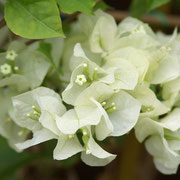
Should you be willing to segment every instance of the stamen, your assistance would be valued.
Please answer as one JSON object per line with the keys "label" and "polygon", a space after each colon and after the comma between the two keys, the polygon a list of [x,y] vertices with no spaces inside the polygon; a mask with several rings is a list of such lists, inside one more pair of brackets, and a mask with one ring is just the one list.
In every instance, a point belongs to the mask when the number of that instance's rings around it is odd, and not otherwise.
{"label": "stamen", "polygon": [[116,107],[114,107],[106,109],[106,111],[107,113],[111,113],[116,110]]}
{"label": "stamen", "polygon": [[84,128],[82,131],[82,132],[84,136],[87,136],[88,133],[87,132]]}
{"label": "stamen", "polygon": [[88,66],[85,62],[83,65],[83,74],[87,77],[89,77],[88,68]]}
{"label": "stamen", "polygon": [[105,109],[107,113],[111,113],[116,110],[116,107],[114,102],[112,103],[111,104],[111,105]]}
{"label": "stamen", "polygon": [[104,102],[103,102],[100,104],[104,107],[106,104],[105,100]]}
{"label": "stamen", "polygon": [[34,111],[34,115],[38,116],[39,118],[41,115],[42,114],[36,111]]}
{"label": "stamen", "polygon": [[27,114],[27,117],[33,120],[38,121],[40,119],[38,117],[34,116],[31,114]]}
{"label": "stamen", "polygon": [[32,109],[40,114],[41,114],[41,112],[37,107],[33,105],[32,108]]}
{"label": "stamen", "polygon": [[74,134],[70,134],[69,137],[69,139],[71,139],[75,137],[75,135]]}
{"label": "stamen", "polygon": [[98,68],[96,68],[98,67],[94,68],[93,80],[96,81],[98,80],[98,73],[97,75],[98,71]]}
{"label": "stamen", "polygon": [[150,112],[152,110],[149,106],[146,110],[146,112]]}
{"label": "stamen", "polygon": [[91,151],[87,146],[86,150],[86,154],[91,154]]}
{"label": "stamen", "polygon": [[[88,146],[89,136],[87,135],[87,131],[84,131],[85,133],[84,132],[82,138],[86,151],[86,154],[90,154],[91,152],[91,151]],[[83,132],[84,128],[82,131]]]}

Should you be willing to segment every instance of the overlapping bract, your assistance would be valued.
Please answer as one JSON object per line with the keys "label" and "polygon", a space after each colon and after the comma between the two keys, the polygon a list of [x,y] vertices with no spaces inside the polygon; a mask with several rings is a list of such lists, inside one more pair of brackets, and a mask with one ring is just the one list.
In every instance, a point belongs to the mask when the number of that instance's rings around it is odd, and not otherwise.
{"label": "overlapping bract", "polygon": [[[180,163],[180,80],[180,39],[175,30],[172,36],[166,36],[160,33],[155,34],[148,25],[136,19],[129,17],[124,19],[118,26],[112,16],[100,11],[96,11],[94,15],[90,16],[81,14],[77,22],[72,24],[71,31],[65,41],[53,39],[46,41],[52,45],[52,57],[56,66],[56,71],[48,71],[50,64],[44,59],[49,58],[41,53],[34,50],[39,45],[35,44],[30,50],[23,50],[25,55],[17,50],[10,48],[10,50],[14,50],[17,54],[15,58],[22,68],[27,67],[23,73],[20,71],[18,75],[23,77],[24,83],[20,83],[20,79],[8,80],[17,74],[5,73],[9,70],[2,67],[4,71],[1,72],[2,80],[0,80],[2,98],[3,100],[3,93],[10,91],[12,85],[16,87],[16,92],[9,93],[9,97],[14,96],[5,109],[1,113],[1,134],[9,139],[10,143],[18,150],[22,150],[34,145],[53,139],[57,139],[57,145],[53,152],[54,159],[63,160],[81,152],[81,159],[87,164],[93,166],[99,166],[106,165],[114,159],[115,155],[107,152],[100,147],[97,142],[102,141],[110,136],[121,136],[127,133],[134,128],[137,139],[141,142],[145,141],[145,145],[148,152],[153,156],[155,165],[160,172],[167,174],[175,173]],[[11,116],[11,122],[16,126],[13,137],[4,133],[9,130],[3,125],[4,120]],[[7,62],[4,54],[2,54],[2,63]],[[56,74],[57,69],[61,70],[63,75]],[[59,50],[55,44],[62,45]],[[28,139],[30,133],[33,135],[32,139]],[[41,66],[35,65],[42,60]],[[31,63],[30,57],[34,57]],[[25,88],[31,88],[30,92]],[[43,84],[44,87],[37,87]]]}

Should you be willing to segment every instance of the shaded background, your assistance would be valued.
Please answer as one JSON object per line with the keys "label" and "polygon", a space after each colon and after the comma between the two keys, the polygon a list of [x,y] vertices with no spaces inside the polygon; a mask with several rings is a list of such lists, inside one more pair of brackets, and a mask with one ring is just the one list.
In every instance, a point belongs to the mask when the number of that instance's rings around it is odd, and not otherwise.
{"label": "shaded background", "polygon": [[[134,132],[133,132],[123,137],[115,138],[109,138],[104,142],[100,144],[103,148],[108,150],[109,152],[117,154],[117,158],[110,164],[104,167],[89,167],[82,163],[78,155],[74,156],[66,161],[54,161],[52,158],[52,153],[57,141],[51,141],[29,149],[20,154],[17,153],[10,149],[5,139],[0,138],[0,180],[85,180],[83,179],[90,180],[180,180],[180,170],[174,175],[166,176],[161,174],[155,169],[152,158],[146,151],[143,144],[138,143],[134,136]],[[162,31],[166,33],[172,33],[175,25],[180,23],[180,0],[174,0],[169,3],[149,13],[145,19],[155,31]],[[105,0],[106,3],[112,7],[111,12],[115,17],[117,21],[119,21],[126,16],[129,15],[131,0]],[[118,12],[115,15],[114,12]]]}

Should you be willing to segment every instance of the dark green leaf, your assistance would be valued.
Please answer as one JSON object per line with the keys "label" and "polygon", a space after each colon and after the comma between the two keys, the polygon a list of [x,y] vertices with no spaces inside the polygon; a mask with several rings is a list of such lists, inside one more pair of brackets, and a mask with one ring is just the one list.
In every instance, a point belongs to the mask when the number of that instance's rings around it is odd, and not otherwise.
{"label": "dark green leaf", "polygon": [[8,26],[14,33],[23,37],[33,39],[40,39],[54,37],[60,36],[64,36],[62,29],[61,20],[59,15],[59,11],[55,0],[7,0],[7,2],[5,6],[5,19]]}
{"label": "dark green leaf", "polygon": [[164,4],[165,4],[171,0],[133,0],[131,7],[131,12],[132,16],[139,17],[140,17],[145,14],[154,9]]}

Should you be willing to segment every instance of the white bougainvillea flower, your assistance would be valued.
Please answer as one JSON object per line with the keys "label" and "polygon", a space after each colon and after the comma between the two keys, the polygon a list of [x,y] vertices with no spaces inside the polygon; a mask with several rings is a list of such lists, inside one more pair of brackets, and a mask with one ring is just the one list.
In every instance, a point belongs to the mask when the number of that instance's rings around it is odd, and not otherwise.
{"label": "white bougainvillea flower", "polygon": [[[112,135],[113,136],[118,136],[122,135],[126,133],[132,129],[136,123],[138,119],[140,110],[140,106],[139,102],[132,97],[126,93],[122,91],[114,92],[112,88],[102,83],[98,82],[94,82],[94,83],[84,90],[76,99],[74,104],[76,113],[78,117],[78,121],[74,127],[76,127],[76,130],[82,127],[90,125],[96,125],[95,129],[96,133],[97,139],[102,140],[108,136]],[[68,123],[69,125],[68,116],[66,115],[62,117],[62,124],[59,126],[62,132],[65,132],[68,125],[62,125]]]}
{"label": "white bougainvillea flower", "polygon": [[18,55],[14,50],[10,50],[8,51],[7,51],[6,55],[6,59],[13,61],[15,60],[15,59]]}
{"label": "white bougainvillea flower", "polygon": [[171,54],[169,55],[162,61],[160,63],[156,71],[154,72],[153,77],[151,83],[154,84],[160,84],[165,83],[169,81],[173,80],[180,76],[180,62],[177,56]]}
{"label": "white bougainvillea flower", "polygon": [[17,151],[19,151],[18,150],[14,144],[22,142],[26,137],[28,132],[26,129],[19,127],[18,126],[14,121],[14,117],[11,116],[11,112],[13,108],[12,105],[11,101],[11,97],[17,94],[17,92],[11,89],[7,88],[0,88],[0,126],[0,135],[1,135],[7,139],[11,147]]}
{"label": "white bougainvillea flower", "polygon": [[114,76],[112,72],[109,73],[103,69],[95,63],[89,60],[88,58],[85,54],[80,44],[76,44],[75,48],[74,49],[74,56],[71,61],[71,68],[73,71],[71,77],[70,83],[62,93],[63,99],[66,103],[74,105],[74,103],[79,94],[84,90],[92,83],[96,81],[104,82],[110,84],[114,82]]}
{"label": "white bougainvillea flower", "polygon": [[20,95],[13,97],[13,104],[15,113],[16,121],[16,122],[20,127],[25,128],[33,132],[33,138],[22,143],[16,144],[16,146],[20,149],[24,149],[29,147],[40,143],[58,137],[60,132],[58,130],[56,126],[55,115],[61,116],[66,110],[61,100],[59,95],[49,88],[41,87],[39,88],[38,88]]}
{"label": "white bougainvillea flower", "polygon": [[160,42],[157,40],[156,36],[153,32],[151,28],[146,24],[136,19],[131,17],[128,17],[119,23],[117,33],[116,40],[114,43],[114,49],[117,49],[131,46],[139,49],[148,50],[154,48],[155,48],[158,46],[160,46]]}
{"label": "white bougainvillea flower", "polygon": [[12,70],[10,65],[8,64],[4,64],[0,66],[0,72],[4,75],[6,75],[11,74]]}
{"label": "white bougainvillea flower", "polygon": [[[90,36],[90,40],[89,41],[91,50],[95,53],[102,53],[102,56],[105,56],[112,48],[113,50],[114,43],[116,36],[117,30],[117,26],[115,21],[113,17],[109,15],[106,14],[106,15],[100,11],[98,11],[94,14],[97,16],[99,16],[99,17],[96,23]],[[98,15],[101,14],[100,16]],[[105,27],[107,28],[104,28]]]}
{"label": "white bougainvillea flower", "polygon": [[119,23],[118,28],[118,32],[119,36],[121,36],[125,33],[129,32],[130,33],[137,33],[146,34],[150,36],[152,38],[156,39],[156,35],[155,34],[149,26],[148,24],[144,23],[141,21],[135,18],[129,17],[126,18]]}
{"label": "white bougainvillea flower", "polygon": [[180,59],[179,57],[180,53],[179,54],[180,47],[180,41],[178,38],[177,33],[177,29],[175,29],[173,33],[174,34],[170,36],[164,35],[160,33],[157,34],[157,37],[160,41],[162,45],[161,49],[162,48],[165,48],[169,52],[166,56],[160,63],[157,69],[153,75],[152,83],[155,84],[159,84],[168,82],[175,79],[180,76]]}
{"label": "white bougainvillea flower", "polygon": [[130,94],[141,103],[142,106],[141,111],[141,116],[144,117],[155,117],[166,113],[170,110],[169,107],[168,107],[159,100],[157,99],[156,95],[148,86],[148,84],[144,83],[145,84],[138,85],[133,91],[129,91]]}
{"label": "white bougainvillea flower", "polygon": [[113,44],[117,30],[117,26],[115,21],[113,17],[106,13],[100,10],[96,10],[98,11],[95,11],[94,16],[84,15],[86,14],[81,14],[79,17],[79,21],[82,31],[88,36],[89,40],[90,47],[92,52],[98,53],[102,53],[102,56],[106,55],[106,54],[109,50],[113,48]]}
{"label": "white bougainvillea flower", "polygon": [[145,145],[148,152],[153,156],[156,167],[159,171],[165,174],[172,174],[176,173],[178,166],[180,163],[180,152],[179,154],[180,146],[180,109],[176,108],[169,114],[165,117],[158,121],[157,121],[147,118],[140,119],[135,128],[135,131],[137,139],[141,142],[145,141]]}
{"label": "white bougainvillea flower", "polygon": [[[97,144],[93,138],[90,127],[84,127],[78,131],[78,133],[71,134],[61,134],[63,135],[59,136],[58,143],[54,151],[54,159],[58,160],[62,160],[66,159],[79,152],[83,152],[81,154],[81,157],[82,161],[88,165],[93,166],[103,166],[111,162],[116,156],[105,151]],[[73,114],[73,118],[72,121],[78,121],[77,118],[77,117],[73,111],[75,110],[69,110],[72,111],[67,114]],[[79,136],[77,134],[79,133],[80,137],[79,138],[81,138],[82,144],[81,144],[77,136]],[[71,117],[68,115],[69,116],[68,119]]]}
{"label": "white bougainvillea flower", "polygon": [[165,101],[166,101],[165,103],[168,107],[172,107],[178,100],[178,97],[180,93],[180,77],[177,78],[177,79],[170,81],[164,84],[163,85],[162,92],[162,96]]}
{"label": "white bougainvillea flower", "polygon": [[[143,81],[148,70],[149,66],[149,61],[148,56],[146,52],[132,47],[128,47],[126,48],[122,48],[114,51],[106,57],[106,61],[110,61],[110,63],[107,65],[110,65],[111,61],[112,59],[116,59],[113,62],[116,62],[115,65],[118,65],[118,62],[115,61],[120,61],[119,64],[120,67],[121,65],[121,59],[123,59],[127,61],[133,65],[136,69],[138,73],[138,81],[141,82]],[[111,65],[112,66],[113,66],[113,63]]]}
{"label": "white bougainvillea flower", "polygon": [[134,89],[138,82],[139,75],[137,70],[135,66],[125,59],[119,58],[112,58],[106,62],[102,68],[107,72],[114,75],[114,82],[111,82],[110,86],[114,89],[119,89],[130,90]]}
{"label": "white bougainvillea flower", "polygon": [[[1,63],[0,83],[0,87],[8,86],[12,86],[16,88],[19,91],[24,91],[29,89],[30,88],[32,89],[38,87],[42,82],[49,69],[50,65],[47,61],[47,57],[40,52],[33,50],[28,50],[23,43],[22,43],[15,41],[16,42],[12,42],[9,48],[8,52],[14,51],[18,53],[18,56],[14,59],[13,63],[8,63],[6,59],[6,53],[1,53],[0,58]],[[2,76],[2,74],[6,74],[5,73],[9,75],[7,76]]]}

